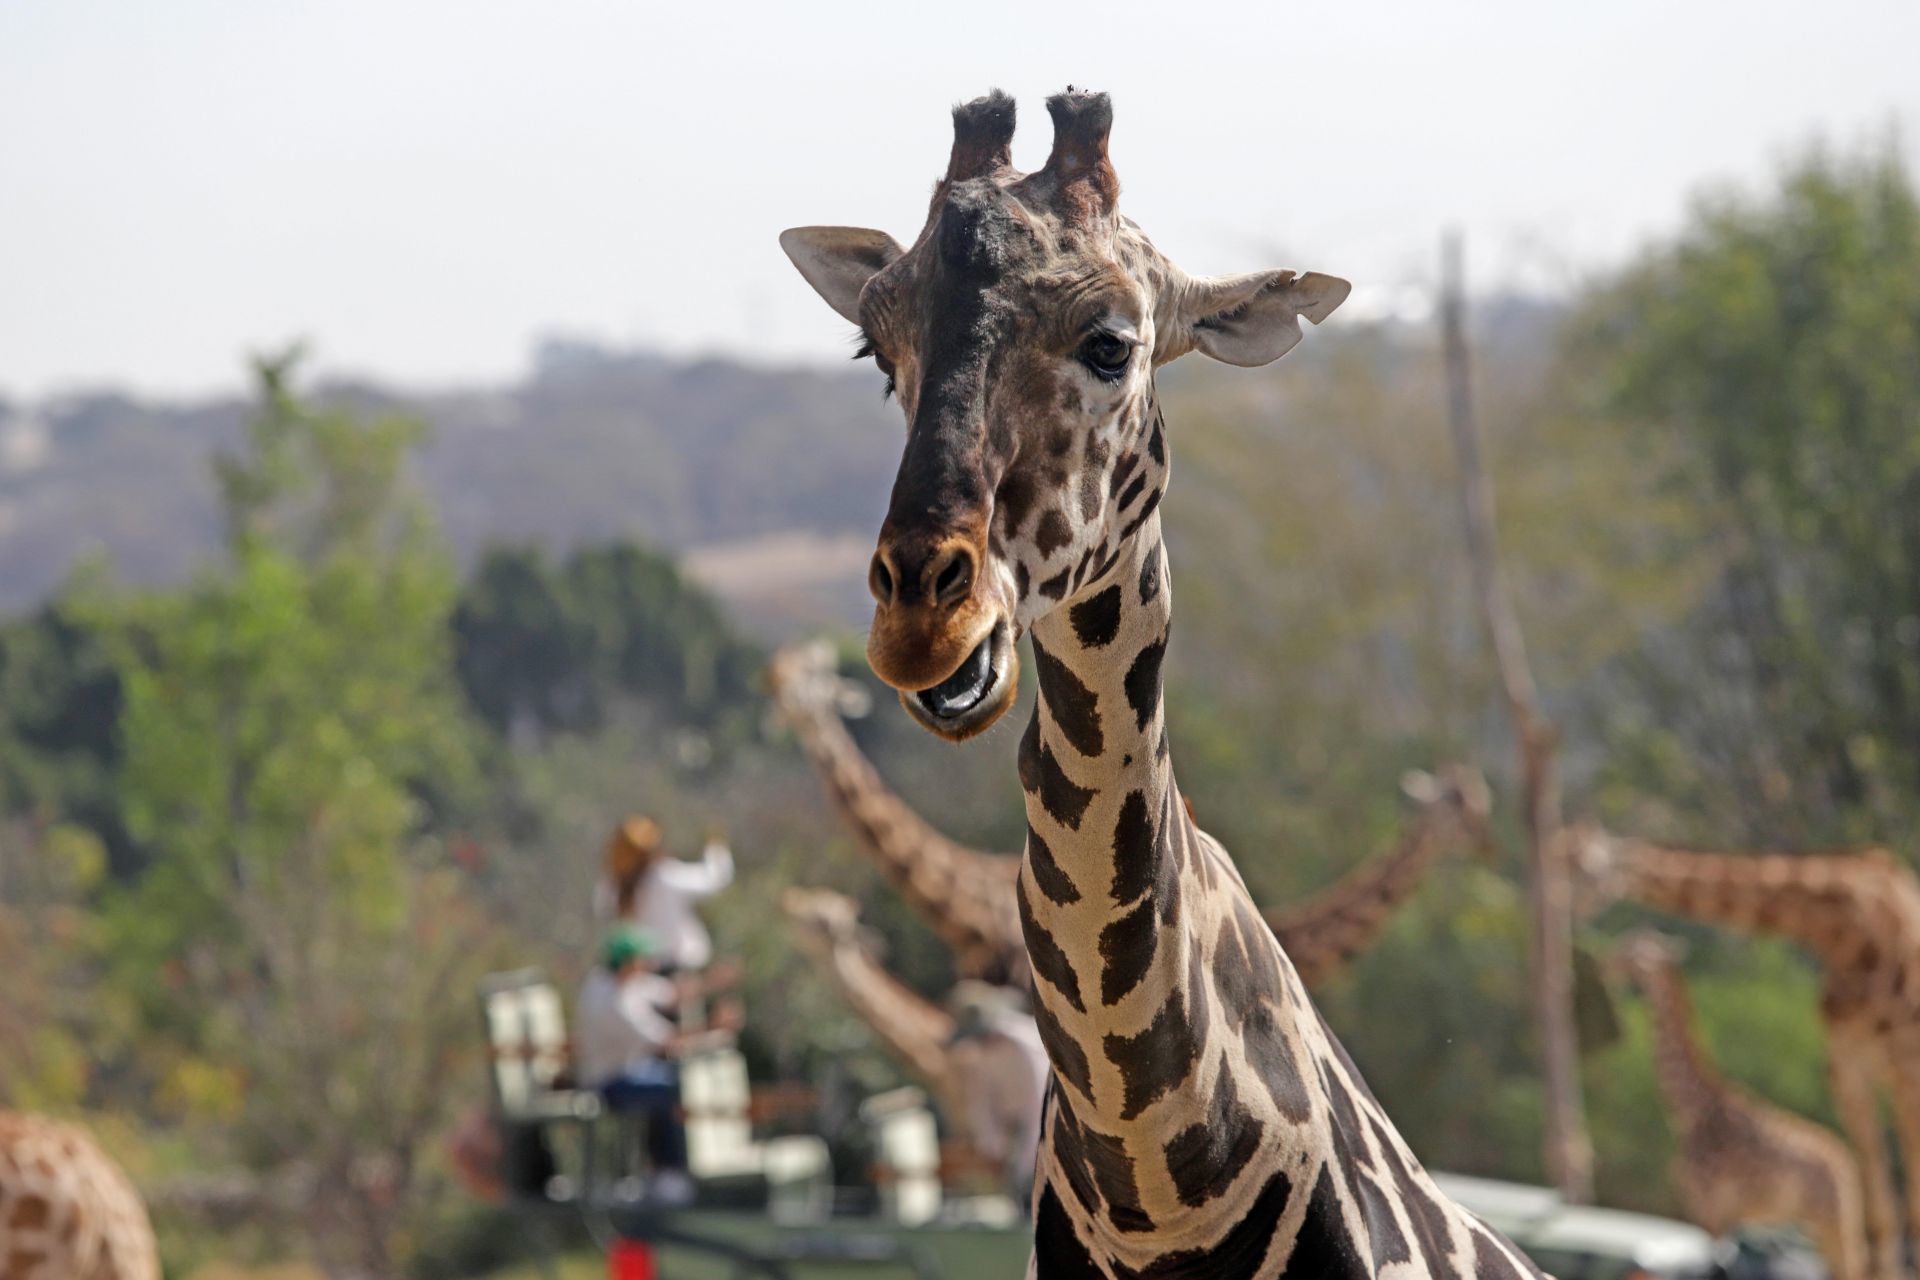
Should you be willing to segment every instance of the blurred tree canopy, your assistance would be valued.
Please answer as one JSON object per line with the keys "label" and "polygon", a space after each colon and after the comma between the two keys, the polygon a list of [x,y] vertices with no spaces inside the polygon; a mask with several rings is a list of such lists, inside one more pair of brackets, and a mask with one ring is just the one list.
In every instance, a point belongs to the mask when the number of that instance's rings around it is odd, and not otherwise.
{"label": "blurred tree canopy", "polygon": [[154,1076],[158,1106],[213,1136],[266,1187],[299,1187],[282,1202],[263,1195],[262,1213],[284,1213],[303,1226],[329,1269],[392,1272],[424,1151],[451,1102],[444,1081],[469,1037],[464,999],[498,944],[495,930],[445,857],[444,838],[426,832],[420,795],[454,793],[470,774],[469,731],[451,668],[452,567],[403,481],[416,424],[311,407],[293,394],[291,357],[259,363],[261,402],[245,451],[221,460],[231,555],[185,590],[123,605],[120,788],[130,830],[150,852],[150,866],[111,903],[104,946],[111,975],[138,999],[140,1061]]}
{"label": "blurred tree canopy", "polygon": [[676,718],[707,723],[742,703],[760,663],[758,652],[737,637],[711,597],[688,584],[671,561],[634,544],[578,549],[556,568],[538,548],[499,548],[485,555],[453,616],[459,678],[471,705],[495,731],[590,732],[604,727],[614,706],[637,697],[659,698]]}
{"label": "blurred tree canopy", "polygon": [[0,623],[0,812],[37,815],[41,821],[77,821],[104,841],[116,872],[132,873],[136,852],[126,830],[116,786],[119,751],[118,723],[122,710],[121,676],[101,629],[69,595],[55,599],[25,618]]}
{"label": "blurred tree canopy", "polygon": [[1618,728],[1636,730],[1630,779],[1685,802],[1692,833],[1792,844],[1880,839],[1911,847],[1920,815],[1913,798],[1920,787],[1920,202],[1892,149],[1852,158],[1817,151],[1789,170],[1777,194],[1765,200],[1727,196],[1705,203],[1679,243],[1656,252],[1589,304],[1576,329],[1602,411],[1646,451],[1662,482],[1699,514],[1697,555],[1712,579],[1687,625],[1646,645],[1627,667],[1640,696]]}

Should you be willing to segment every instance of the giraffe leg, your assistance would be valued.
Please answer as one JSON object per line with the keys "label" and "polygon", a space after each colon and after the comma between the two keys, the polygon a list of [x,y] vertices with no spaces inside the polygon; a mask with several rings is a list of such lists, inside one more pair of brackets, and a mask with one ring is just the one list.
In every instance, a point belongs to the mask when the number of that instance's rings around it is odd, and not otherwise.
{"label": "giraffe leg", "polygon": [[[1891,1088],[1899,1145],[1906,1185],[1906,1229],[1908,1246],[1920,1255],[1920,1078],[1910,1069],[1892,1072]],[[1912,1058],[1896,1055],[1895,1062],[1914,1062]]]}
{"label": "giraffe leg", "polygon": [[1863,1231],[1855,1205],[1854,1220],[1850,1222],[1842,1218],[1807,1223],[1808,1232],[1828,1267],[1833,1280],[1869,1280]]}
{"label": "giraffe leg", "polygon": [[1811,1224],[1834,1280],[1870,1280],[1869,1259],[1863,1197],[1857,1161],[1853,1153],[1836,1136],[1832,1140],[1829,1162],[1831,1173],[1826,1189],[1827,1215]]}
{"label": "giraffe leg", "polygon": [[1842,1128],[1860,1160],[1869,1248],[1874,1273],[1890,1280],[1905,1280],[1907,1273],[1901,1256],[1903,1251],[1889,1157],[1883,1135],[1873,1073],[1862,1052],[1840,1044],[1830,1046],[1830,1080],[1836,1108]]}
{"label": "giraffe leg", "polygon": [[1812,1224],[1809,1231],[1811,1241],[1833,1280],[1868,1280],[1861,1259],[1849,1257],[1846,1252],[1849,1245],[1834,1223]]}
{"label": "giraffe leg", "polygon": [[1692,1160],[1684,1155],[1676,1158],[1670,1166],[1669,1173],[1688,1219],[1715,1236],[1725,1235],[1735,1224],[1723,1208],[1716,1190],[1716,1181],[1697,1170]]}

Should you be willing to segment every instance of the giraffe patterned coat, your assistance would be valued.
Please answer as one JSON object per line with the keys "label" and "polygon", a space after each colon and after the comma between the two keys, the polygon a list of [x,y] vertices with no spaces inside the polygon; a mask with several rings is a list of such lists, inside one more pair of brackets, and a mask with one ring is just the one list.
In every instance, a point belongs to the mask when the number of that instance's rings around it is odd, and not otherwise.
{"label": "giraffe patterned coat", "polygon": [[160,1270],[153,1231],[140,1196],[119,1166],[79,1126],[25,1113],[0,1111],[0,1280],[159,1280]]}
{"label": "giraffe patterned coat", "polygon": [[1513,1246],[1437,1190],[1324,1022],[1223,849],[1194,824],[1176,786],[1161,689],[1173,599],[1158,511],[1170,474],[1169,442],[1152,371],[1188,351],[1244,366],[1271,363],[1300,340],[1299,317],[1322,322],[1348,293],[1345,281],[1282,270],[1211,279],[1186,276],[1117,211],[1119,184],[1107,154],[1111,109],[1105,95],[1069,92],[1049,99],[1055,143],[1043,168],[1024,175],[1011,166],[1014,103],[998,93],[956,109],[954,146],[921,234],[906,248],[882,232],[837,226],[790,229],[781,243],[809,283],[860,331],[902,403],[908,436],[869,574],[876,605],[868,661],[923,728],[956,741],[987,730],[1016,697],[1019,636],[1031,635],[1040,698],[1016,753],[1030,827],[1016,894],[1052,1076],[1034,1199],[1033,1276],[1044,1278],[1478,1277],[1505,1280],[1536,1273]]}

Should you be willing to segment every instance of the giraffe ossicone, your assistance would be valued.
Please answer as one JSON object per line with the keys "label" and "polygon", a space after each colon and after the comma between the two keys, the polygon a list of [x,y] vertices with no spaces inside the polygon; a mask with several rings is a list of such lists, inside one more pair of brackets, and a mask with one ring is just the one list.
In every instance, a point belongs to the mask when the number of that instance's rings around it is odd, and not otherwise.
{"label": "giraffe ossicone", "polygon": [[1055,138],[1046,166],[1028,175],[1012,169],[1013,102],[998,93],[954,109],[954,146],[922,232],[905,248],[884,233],[837,227],[788,230],[781,245],[835,311],[855,322],[895,389],[909,426],[869,577],[877,603],[867,656],[920,725],[956,741],[986,729],[1013,704],[1018,636],[1031,635],[1040,696],[1017,752],[1030,829],[1015,896],[1035,981],[1035,1014],[1054,1070],[1034,1196],[1033,1274],[1040,1277],[1515,1277],[1536,1272],[1514,1247],[1437,1191],[1318,1014],[1223,848],[1194,824],[1175,786],[1160,689],[1173,600],[1157,513],[1170,471],[1169,441],[1154,389],[1154,369],[1191,351],[1240,366],[1270,363],[1300,341],[1300,318],[1323,321],[1349,293],[1344,280],[1280,270],[1217,279],[1187,276],[1118,211],[1106,95],[1070,92],[1048,100]]}

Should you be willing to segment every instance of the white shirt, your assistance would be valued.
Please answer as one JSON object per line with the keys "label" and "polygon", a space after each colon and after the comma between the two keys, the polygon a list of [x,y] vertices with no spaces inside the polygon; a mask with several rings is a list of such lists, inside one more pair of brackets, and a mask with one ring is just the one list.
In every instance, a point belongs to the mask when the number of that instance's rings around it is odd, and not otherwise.
{"label": "white shirt", "polygon": [[603,876],[595,888],[594,907],[596,919],[607,920],[620,918],[653,934],[660,944],[663,964],[686,969],[704,968],[712,958],[711,936],[695,911],[694,904],[726,887],[733,879],[734,867],[730,849],[721,842],[708,842],[698,862],[663,858],[651,863],[637,885],[631,910],[621,917],[617,909],[617,893],[610,879]]}
{"label": "white shirt", "polygon": [[664,1057],[677,1029],[663,1010],[672,1008],[677,994],[673,983],[659,974],[639,972],[622,979],[600,965],[595,967],[582,983],[576,1012],[575,1065],[579,1085],[590,1089]]}

